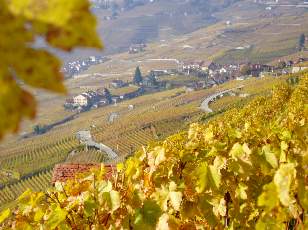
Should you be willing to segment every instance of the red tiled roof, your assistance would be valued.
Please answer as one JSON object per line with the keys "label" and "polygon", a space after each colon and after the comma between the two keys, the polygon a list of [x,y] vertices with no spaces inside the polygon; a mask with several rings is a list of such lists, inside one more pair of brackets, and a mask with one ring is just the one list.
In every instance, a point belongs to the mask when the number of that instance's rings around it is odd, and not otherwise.
{"label": "red tiled roof", "polygon": [[[58,181],[59,182],[64,182],[70,179],[74,179],[77,174],[85,173],[89,171],[93,168],[100,168],[102,164],[89,164],[65,163],[63,164],[59,164],[55,165],[53,172],[52,179],[52,184],[53,184]],[[111,178],[114,170],[116,170],[114,166],[110,165],[105,165],[106,174],[106,178]]]}

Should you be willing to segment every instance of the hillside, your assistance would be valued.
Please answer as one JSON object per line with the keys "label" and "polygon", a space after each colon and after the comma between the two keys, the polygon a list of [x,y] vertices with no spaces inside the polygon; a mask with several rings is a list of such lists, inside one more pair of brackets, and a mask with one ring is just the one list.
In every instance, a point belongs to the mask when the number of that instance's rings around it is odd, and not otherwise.
{"label": "hillside", "polygon": [[[112,177],[105,180],[105,167],[63,184],[57,183],[55,187],[46,193],[33,193],[27,190],[19,199],[19,208],[12,214],[9,208],[1,214],[4,229],[9,229],[15,226],[31,226],[38,229],[42,224],[53,229],[58,227],[65,228],[83,229],[87,227],[138,229],[190,229],[209,228],[220,229],[228,227],[246,229],[268,229],[267,225],[274,228],[304,229],[308,222],[304,214],[308,211],[306,182],[307,178],[307,113],[308,84],[307,72],[302,74],[289,76],[288,84],[281,83],[266,95],[255,98],[242,108],[234,108],[204,124],[196,123],[191,124],[188,130],[171,136],[164,140],[143,147],[124,163],[118,165]],[[254,83],[255,90],[259,87]]]}
{"label": "hillside", "polygon": [[[182,35],[182,31],[171,38],[149,43],[145,51],[137,54],[129,54],[125,52],[109,56],[111,60],[105,63],[91,67],[86,73],[92,75],[86,78],[66,80],[66,84],[69,90],[69,97],[83,92],[85,88],[100,87],[107,87],[113,79],[120,79],[130,81],[137,65],[140,66],[144,76],[152,69],[171,69],[178,68],[178,64],[172,60],[176,59],[180,61],[189,60],[212,60],[223,63],[229,62],[234,63],[251,61],[266,63],[283,59],[287,60],[291,59],[295,60],[299,57],[307,57],[307,51],[297,52],[298,38],[301,33],[307,33],[307,27],[308,17],[307,8],[291,6],[273,6],[271,11],[264,10],[268,6],[261,1],[257,4],[252,1],[207,1],[175,1],[158,1],[124,11],[116,21],[102,21],[102,26],[110,22],[110,30],[117,30],[118,26],[112,25],[123,17],[123,24],[119,28],[131,28],[124,21],[129,18],[142,22],[134,16],[143,17],[149,11],[153,11],[155,15],[162,11],[176,10],[178,6],[182,10],[190,8],[186,5],[198,5],[202,2],[207,6],[208,2],[215,8],[211,17],[215,17],[215,21],[209,26],[202,27],[196,31]],[[35,124],[50,124],[73,114],[62,109],[66,98],[40,91],[34,93],[38,98],[40,104],[37,121],[34,123],[26,121],[23,125],[23,132],[30,132]],[[116,32],[116,36],[104,41],[107,49],[113,45],[120,47],[120,43],[115,39],[129,40],[129,35]],[[303,1],[283,1],[282,3],[298,4]],[[200,9],[196,6],[196,15],[200,16]],[[48,109],[51,102],[54,106],[52,112]],[[110,33],[102,29],[103,37]],[[163,23],[173,22],[178,25],[177,21],[167,20]],[[88,51],[85,55],[93,55],[93,51]],[[103,75],[103,77],[94,76],[96,72]],[[71,54],[78,59],[78,52]],[[168,36],[173,33],[166,32]],[[171,61],[165,60],[170,57]],[[227,25],[228,20],[231,24]]]}
{"label": "hillside", "polygon": [[[204,89],[186,93],[183,87],[147,95],[121,102],[116,106],[112,105],[80,114],[73,120],[52,129],[45,134],[25,139],[12,138],[0,144],[0,164],[2,176],[0,180],[0,206],[4,207],[11,204],[11,201],[15,199],[29,186],[35,191],[48,188],[50,179],[50,171],[56,163],[67,162],[98,162],[112,163],[121,162],[140,148],[154,141],[162,140],[172,134],[187,128],[190,123],[198,120],[207,121],[231,108],[241,107],[257,95],[265,95],[269,93],[273,86],[285,81],[286,77],[280,78],[248,79],[244,81],[232,81],[210,89]],[[82,130],[90,130],[95,141],[105,144],[113,149],[119,156],[115,161],[107,158],[105,153],[86,149],[76,138],[76,132]],[[215,111],[212,113],[205,113],[199,108],[203,100],[213,93],[235,88],[244,85],[241,90],[235,90],[233,95],[224,97],[209,105]],[[55,116],[59,111],[53,111],[48,114],[49,117]],[[111,114],[116,114],[116,119],[110,123]],[[248,98],[242,98],[240,94],[249,94]],[[133,105],[135,109],[129,109],[129,105]]]}
{"label": "hillside", "polygon": [[[267,4],[268,1],[254,1],[250,0],[240,1],[206,1],[160,0],[123,11],[119,11],[117,17],[111,20],[105,20],[106,15],[111,15],[111,10],[98,9],[94,10],[98,18],[99,24],[99,32],[107,45],[102,54],[108,54],[128,51],[129,45],[137,43],[150,43],[157,42],[157,46],[153,49],[149,49],[154,57],[168,57],[170,53],[175,57],[193,58],[200,57],[224,62],[231,60],[241,61],[246,59],[265,62],[297,52],[298,38],[301,33],[307,33],[307,12],[308,6],[301,1],[281,1],[277,4]],[[77,51],[71,57],[88,56],[94,51],[84,52]]]}
{"label": "hillside", "polygon": [[[199,230],[212,229],[301,230],[308,229],[308,57],[308,2],[301,0],[76,0],[64,2],[57,0],[40,1],[0,0],[0,17],[4,24],[0,29],[0,99],[0,230],[39,230]],[[105,51],[86,49],[80,52],[79,47],[103,48],[96,28],[104,42]]]}

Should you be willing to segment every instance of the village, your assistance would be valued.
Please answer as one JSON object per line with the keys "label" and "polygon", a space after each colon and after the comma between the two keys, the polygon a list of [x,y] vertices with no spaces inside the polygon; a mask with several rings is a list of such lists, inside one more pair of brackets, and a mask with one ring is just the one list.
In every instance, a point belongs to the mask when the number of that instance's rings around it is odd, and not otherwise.
{"label": "village", "polygon": [[90,66],[100,64],[105,62],[109,59],[107,57],[101,56],[91,56],[89,57],[84,59],[73,61],[72,61],[65,63],[61,70],[65,77],[68,78],[81,73],[82,72],[87,70]]}
{"label": "village", "polygon": [[[272,77],[276,77],[287,74],[296,73],[308,68],[308,59],[300,58],[296,60],[280,61],[274,65],[257,64],[247,63],[222,65],[214,62],[196,61],[182,61],[178,69],[152,69],[147,75],[143,76],[139,67],[137,67],[131,82],[125,82],[120,79],[115,79],[109,84],[108,88],[104,87],[94,90],[89,90],[73,97],[67,99],[64,105],[65,109],[79,113],[105,106],[112,104],[116,104],[124,100],[128,100],[142,95],[161,91],[173,88],[178,88],[183,87],[186,93],[202,89],[211,88],[231,80],[235,80],[242,81],[250,77],[261,78],[268,76]],[[175,83],[168,80],[168,76],[179,77],[188,79],[188,81],[179,81]],[[111,91],[115,91],[112,95]]]}

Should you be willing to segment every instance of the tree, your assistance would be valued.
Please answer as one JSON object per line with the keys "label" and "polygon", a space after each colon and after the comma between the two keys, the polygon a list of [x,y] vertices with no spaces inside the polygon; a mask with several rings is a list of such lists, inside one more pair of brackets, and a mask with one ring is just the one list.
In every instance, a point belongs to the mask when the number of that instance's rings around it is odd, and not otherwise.
{"label": "tree", "polygon": [[300,51],[304,48],[305,44],[305,35],[303,34],[301,34],[299,38],[299,49]]}
{"label": "tree", "polygon": [[70,51],[74,48],[80,46],[98,48],[103,48],[96,32],[96,19],[91,13],[89,0],[72,0],[68,1],[50,0],[34,0],[30,1],[16,0],[0,0],[0,19],[1,23],[0,38],[0,140],[8,132],[16,132],[22,119],[27,118],[34,118],[36,113],[36,102],[34,96],[19,83],[22,82],[31,87],[44,89],[60,93],[67,93],[63,81],[63,77],[60,71],[61,63],[57,57],[46,49],[35,47],[37,37],[43,38],[46,43],[50,48],[54,48],[66,51]]}
{"label": "tree", "polygon": [[247,64],[245,65],[243,65],[240,70],[240,73],[243,75],[249,75],[251,73],[251,69],[249,65]]}
{"label": "tree", "polygon": [[133,83],[137,85],[141,85],[139,84],[142,83],[142,76],[139,66],[138,66],[135,71],[134,80],[133,78]]}

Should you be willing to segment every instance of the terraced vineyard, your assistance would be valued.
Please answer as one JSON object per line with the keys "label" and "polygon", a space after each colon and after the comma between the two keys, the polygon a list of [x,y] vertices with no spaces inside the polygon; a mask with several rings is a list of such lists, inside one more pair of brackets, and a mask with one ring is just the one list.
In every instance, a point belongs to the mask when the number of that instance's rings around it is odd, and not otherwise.
{"label": "terraced vineyard", "polygon": [[[43,146],[35,147],[35,145],[32,146],[32,150],[29,146],[18,149],[14,149],[3,156],[1,156],[1,160],[0,165],[1,170],[7,170],[12,171],[18,173],[21,177],[26,176],[45,169],[53,167],[53,165],[57,163],[65,160],[69,152],[71,151],[79,145],[78,141],[74,138],[68,138],[57,141],[53,144]],[[9,174],[5,177],[0,178],[0,185],[6,184],[11,181],[11,175]]]}
{"label": "terraced vineyard", "polygon": [[107,156],[103,153],[99,151],[95,150],[80,150],[82,151],[78,151],[70,153],[70,154],[66,160],[66,162],[73,163],[99,163],[103,162],[107,160]]}
{"label": "terraced vineyard", "polygon": [[33,191],[43,191],[47,189],[47,188],[51,186],[50,181],[51,183],[52,170],[47,170],[47,171],[39,173],[36,175],[25,179],[7,186],[6,185],[4,189],[0,190],[0,209],[4,207],[21,195],[25,190],[30,189]]}
{"label": "terraced vineyard", "polygon": [[[1,200],[0,206],[9,205],[11,200],[15,199],[25,188],[30,188],[34,190],[43,190],[49,186],[50,177],[50,171],[56,163],[65,162],[101,162],[116,163],[124,160],[138,149],[154,141],[159,140],[184,129],[192,122],[204,115],[199,108],[202,101],[207,97],[215,92],[245,84],[245,86],[240,93],[248,93],[253,96],[262,93],[267,93],[274,84],[281,81],[281,79],[266,78],[261,80],[251,79],[242,82],[232,81],[214,88],[185,93],[181,88],[166,91],[140,97],[120,103],[116,106],[110,106],[95,110],[82,114],[76,119],[53,129],[49,132],[43,135],[21,140],[19,146],[12,143],[1,144],[0,151],[1,160],[0,163],[1,170],[5,172],[0,178],[0,192]],[[80,145],[73,135],[80,130],[91,130],[93,137],[96,142],[102,143],[110,147],[120,156],[117,160],[109,161],[104,154],[95,150],[84,151],[75,149]],[[218,108],[227,107],[235,103],[233,99],[226,97],[218,100],[211,105]],[[109,122],[109,118],[112,113],[118,113],[118,118],[113,122]],[[15,174],[19,174],[20,180],[11,176]],[[128,109],[128,105],[134,105],[134,109]],[[42,173],[47,170],[49,173]],[[75,150],[75,154],[71,153]]]}

